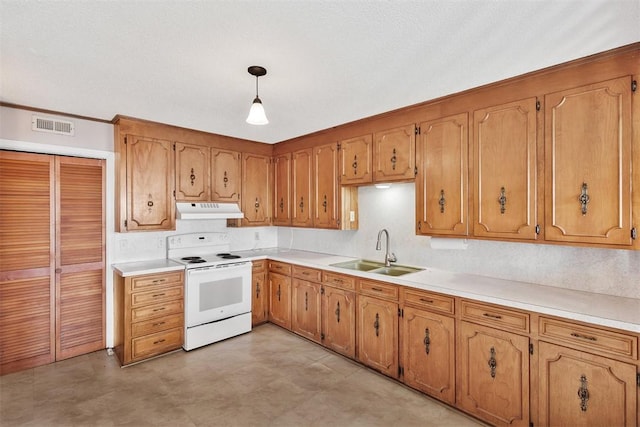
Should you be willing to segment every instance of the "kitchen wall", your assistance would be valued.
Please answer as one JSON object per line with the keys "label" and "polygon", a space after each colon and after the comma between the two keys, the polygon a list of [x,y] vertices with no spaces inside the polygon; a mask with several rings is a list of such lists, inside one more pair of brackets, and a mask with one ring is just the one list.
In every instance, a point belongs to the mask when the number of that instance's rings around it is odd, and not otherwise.
{"label": "kitchen wall", "polygon": [[584,248],[541,244],[512,243],[476,240],[448,239],[434,239],[415,235],[414,229],[415,217],[414,183],[393,184],[390,189],[377,189],[373,186],[361,187],[359,193],[360,226],[358,231],[317,230],[282,227],[278,229],[278,243],[280,247],[314,251],[379,260],[384,260],[384,252],[375,250],[378,231],[384,227],[390,234],[390,250],[398,256],[398,263],[424,266],[453,271],[535,283],[552,286],[627,297],[640,298],[640,251]]}

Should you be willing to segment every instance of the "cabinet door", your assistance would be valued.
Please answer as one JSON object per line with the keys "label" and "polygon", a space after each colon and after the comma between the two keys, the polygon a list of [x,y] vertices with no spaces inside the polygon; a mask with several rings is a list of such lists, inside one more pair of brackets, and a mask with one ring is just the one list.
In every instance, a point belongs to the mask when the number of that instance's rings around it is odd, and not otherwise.
{"label": "cabinet door", "polygon": [[269,284],[270,288],[269,307],[269,321],[287,329],[291,329],[291,278],[283,275],[273,273],[269,273]]}
{"label": "cabinet door", "polygon": [[468,236],[468,117],[466,113],[421,123],[419,139],[417,144],[418,172],[416,184],[416,207],[417,233],[427,235]]}
{"label": "cabinet door", "polygon": [[636,426],[636,404],[637,400],[636,367],[631,364],[624,363],[551,344],[541,342],[539,346],[539,372],[540,384],[539,399],[540,423],[544,426]]}
{"label": "cabinet door", "polygon": [[341,141],[340,144],[340,176],[342,185],[359,184],[366,184],[372,182],[372,170],[373,138],[371,134],[366,135]]}
{"label": "cabinet door", "polygon": [[105,348],[105,330],[106,326],[105,305],[105,187],[105,160],[85,159],[70,157],[56,157],[56,289],[56,361],[65,359]]}
{"label": "cabinet door", "polygon": [[212,177],[211,186],[212,200],[219,202],[240,202],[241,176],[241,153],[233,151],[213,148],[211,150],[211,163]]}
{"label": "cabinet door", "polygon": [[402,330],[404,379],[406,384],[450,404],[454,404],[455,400],[455,336],[454,319],[422,310],[405,306]]}
{"label": "cabinet door", "polygon": [[331,228],[335,229],[339,228],[339,223],[338,208],[340,204],[340,191],[338,191],[338,151],[336,143],[314,147],[313,152],[314,180],[314,210],[313,225],[317,228]]}
{"label": "cabinet door", "polygon": [[291,327],[292,331],[309,339],[316,342],[320,342],[321,318],[321,303],[320,284],[298,279],[293,279],[292,288],[292,316]]}
{"label": "cabinet door", "polygon": [[474,221],[473,232],[475,236],[505,239],[536,240],[537,211],[536,194],[537,185],[536,118],[536,98],[529,98],[524,100],[474,111],[473,155],[474,159]]}
{"label": "cabinet door", "polygon": [[176,167],[176,199],[182,201],[209,201],[210,196],[209,185],[210,179],[209,154],[209,148],[202,146],[186,144],[178,142],[175,145]]}
{"label": "cabinet door", "polygon": [[55,302],[54,261],[55,245],[54,234],[50,224],[55,224],[54,193],[54,177],[53,156],[0,151],[0,204],[1,208],[0,227],[0,375],[52,362],[55,355]]}
{"label": "cabinet door", "polygon": [[252,275],[252,325],[254,326],[266,322],[268,318],[268,294],[269,290],[266,286],[266,273],[264,272],[254,272]]}
{"label": "cabinet door", "polygon": [[355,345],[356,341],[355,334],[355,293],[327,286],[325,286],[322,301],[322,336],[323,344],[327,347],[350,358],[355,358]]}
{"label": "cabinet door", "polygon": [[359,361],[375,369],[388,376],[398,378],[398,356],[397,352],[398,338],[398,303],[360,295],[358,299],[358,326],[357,333],[358,345],[357,356]]}
{"label": "cabinet door", "polygon": [[415,139],[416,129],[414,124],[380,132],[374,134],[374,182],[384,182],[410,180],[415,179]]}
{"label": "cabinet door", "polygon": [[631,245],[631,205],[630,201],[631,165],[631,77],[624,77],[616,79],[545,95],[545,199],[545,239],[555,241]]}
{"label": "cabinet door", "polygon": [[290,186],[291,182],[291,154],[289,153],[275,157],[274,162],[275,167],[274,174],[274,203],[273,224],[280,226],[287,226],[291,225],[291,204],[290,200],[291,194]]}
{"label": "cabinet door", "polygon": [[312,149],[306,149],[292,153],[292,201],[293,205],[292,214],[292,226],[312,227],[312,213],[313,209],[312,204],[313,179],[312,160]]}
{"label": "cabinet door", "polygon": [[462,409],[496,426],[529,426],[529,339],[526,337],[463,321],[459,322],[457,380],[457,402]]}
{"label": "cabinet door", "polygon": [[243,194],[241,198],[242,210],[245,216],[242,222],[243,225],[248,226],[269,225],[271,212],[270,193],[271,180],[270,161],[270,157],[255,154],[243,153],[242,158],[242,186]]}
{"label": "cabinet door", "polygon": [[125,138],[126,150],[126,159],[127,211],[126,230],[175,230],[174,174],[174,158],[173,144],[169,141],[130,135]]}

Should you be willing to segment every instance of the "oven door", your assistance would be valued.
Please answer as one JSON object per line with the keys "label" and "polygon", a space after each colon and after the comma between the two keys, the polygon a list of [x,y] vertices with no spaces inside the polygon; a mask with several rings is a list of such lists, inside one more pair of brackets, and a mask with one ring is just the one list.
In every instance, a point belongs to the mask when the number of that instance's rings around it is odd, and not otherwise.
{"label": "oven door", "polygon": [[245,313],[251,312],[251,262],[242,262],[209,267],[196,268],[187,270],[185,305],[185,318],[186,328],[221,320]]}

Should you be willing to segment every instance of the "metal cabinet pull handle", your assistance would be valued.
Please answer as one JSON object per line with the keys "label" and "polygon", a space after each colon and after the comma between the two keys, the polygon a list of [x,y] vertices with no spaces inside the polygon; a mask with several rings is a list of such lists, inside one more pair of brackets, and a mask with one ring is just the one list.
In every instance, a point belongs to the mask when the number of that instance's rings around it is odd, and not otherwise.
{"label": "metal cabinet pull handle", "polygon": [[498,201],[500,205],[500,214],[504,214],[506,210],[506,201],[507,203],[506,192],[505,187],[501,187],[500,194],[500,198],[499,196]]}
{"label": "metal cabinet pull handle", "polygon": [[429,328],[426,328],[425,331],[425,337],[423,341],[423,342],[425,346],[425,351],[428,356],[430,352],[430,342],[431,344],[430,337],[430,333]]}
{"label": "metal cabinet pull handle", "polygon": [[335,312],[337,323],[341,322],[340,321],[340,303],[338,300],[337,305]]}
{"label": "metal cabinet pull handle", "polygon": [[580,399],[580,405],[581,411],[586,412],[587,410],[587,402],[589,399],[589,392],[587,386],[587,379],[585,375],[581,375],[580,380],[581,384],[578,390],[577,394]]}
{"label": "metal cabinet pull handle", "polygon": [[492,378],[495,378],[496,374],[497,361],[496,360],[495,355],[496,357],[496,352],[494,347],[490,347],[490,357],[488,361],[488,365],[490,369],[490,374]]}
{"label": "metal cabinet pull handle", "polygon": [[591,341],[597,341],[597,338],[593,336],[590,336],[577,333],[574,332],[570,334],[570,335],[577,338],[585,339]]}
{"label": "metal cabinet pull handle", "polygon": [[162,322],[153,323],[152,326],[155,327],[160,326],[166,323],[167,322],[162,321]]}
{"label": "metal cabinet pull handle", "polygon": [[159,294],[155,294],[151,297],[155,298],[167,295],[165,293],[161,293]]}
{"label": "metal cabinet pull handle", "polygon": [[328,196],[324,195],[324,199],[322,205],[324,209],[325,214],[327,211],[327,207],[328,203],[327,201],[327,197]]}
{"label": "metal cabinet pull handle", "polygon": [[260,199],[256,198],[254,206],[255,206],[255,209],[256,213],[257,213],[260,206],[259,200]]}
{"label": "metal cabinet pull handle", "polygon": [[438,203],[440,207],[440,213],[444,213],[445,211],[445,205],[446,201],[444,195],[445,194],[443,189],[441,189],[440,196]]}
{"label": "metal cabinet pull handle", "polygon": [[358,166],[357,155],[354,155],[354,160],[352,164],[353,171],[354,175],[357,175],[357,168]]}
{"label": "metal cabinet pull handle", "polygon": [[224,171],[224,176],[223,178],[224,186],[226,189],[229,180],[227,176],[227,171]]}
{"label": "metal cabinet pull handle", "polygon": [[392,170],[395,170],[396,168],[397,157],[396,156],[396,150],[394,147],[392,151],[392,156],[390,160],[392,164]]}
{"label": "metal cabinet pull handle", "polygon": [[495,319],[502,319],[502,316],[488,313],[483,313],[483,316]]}
{"label": "metal cabinet pull handle", "polygon": [[279,206],[281,211],[282,212],[283,212],[284,202],[283,203],[283,198],[281,198]]}
{"label": "metal cabinet pull handle", "polygon": [[155,345],[165,342],[165,339],[161,339],[157,341],[156,342],[155,340],[153,344]]}
{"label": "metal cabinet pull handle", "polygon": [[161,308],[154,309],[153,312],[157,312],[165,310],[165,307],[161,307]]}
{"label": "metal cabinet pull handle", "polygon": [[154,203],[152,200],[150,200],[147,202],[147,206],[149,207],[153,207]]}
{"label": "metal cabinet pull handle", "polygon": [[300,207],[300,211],[302,214],[304,206],[304,201],[302,196],[301,199],[299,206]]}
{"label": "metal cabinet pull handle", "polygon": [[260,284],[258,284],[260,283],[256,284],[256,298],[259,299],[260,295]]}
{"label": "metal cabinet pull handle", "polygon": [[194,183],[194,182],[196,178],[194,168],[191,168],[191,172],[190,177],[191,184],[193,187]]}
{"label": "metal cabinet pull handle", "polygon": [[420,297],[420,301],[430,304],[431,304],[435,301],[429,299],[421,298]]}
{"label": "metal cabinet pull handle", "polygon": [[583,183],[581,189],[581,193],[578,198],[581,204],[581,209],[582,215],[586,215],[587,213],[587,204],[589,203],[590,199],[589,195],[587,194],[588,188],[587,183]]}
{"label": "metal cabinet pull handle", "polygon": [[305,292],[305,311],[308,311],[308,292]]}
{"label": "metal cabinet pull handle", "polygon": [[379,325],[380,327],[379,320],[379,315],[380,314],[376,313],[375,320],[373,325],[375,330],[376,337],[380,336],[379,335]]}
{"label": "metal cabinet pull handle", "polygon": [[278,287],[277,294],[276,292],[278,299],[279,302],[281,299],[281,286],[279,283]]}
{"label": "metal cabinet pull handle", "polygon": [[378,288],[372,287],[371,290],[373,291],[380,292],[384,291],[380,288]]}
{"label": "metal cabinet pull handle", "polygon": [[161,283],[166,281],[166,279],[155,279],[157,280],[153,280],[152,283],[157,284],[157,283]]}

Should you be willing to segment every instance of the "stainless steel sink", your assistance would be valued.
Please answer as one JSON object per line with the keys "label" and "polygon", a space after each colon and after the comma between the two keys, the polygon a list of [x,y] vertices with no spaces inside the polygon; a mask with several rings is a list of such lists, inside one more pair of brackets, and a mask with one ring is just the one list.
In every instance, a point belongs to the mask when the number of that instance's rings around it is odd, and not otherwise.
{"label": "stainless steel sink", "polygon": [[353,270],[362,271],[369,271],[383,267],[384,267],[384,263],[373,261],[359,259],[359,260],[350,261],[339,263],[331,264],[331,266]]}
{"label": "stainless steel sink", "polygon": [[366,272],[396,277],[411,273],[422,271],[424,269],[398,265],[394,265],[387,267],[381,262],[360,259],[358,260],[350,261],[339,263],[331,264],[331,266],[341,268]]}

